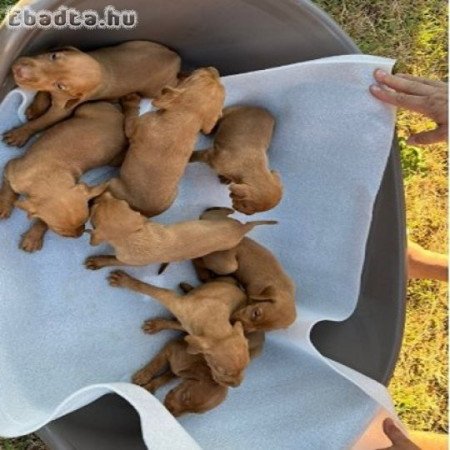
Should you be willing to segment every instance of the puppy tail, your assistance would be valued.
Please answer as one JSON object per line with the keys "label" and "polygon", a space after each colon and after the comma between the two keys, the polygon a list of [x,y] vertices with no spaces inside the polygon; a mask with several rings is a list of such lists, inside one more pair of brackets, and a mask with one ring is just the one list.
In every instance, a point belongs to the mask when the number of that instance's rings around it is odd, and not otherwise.
{"label": "puppy tail", "polygon": [[264,220],[260,221],[256,221],[248,222],[244,224],[247,228],[248,226],[248,231],[252,230],[254,227],[262,225],[274,225],[278,224],[278,221],[272,220]]}
{"label": "puppy tail", "polygon": [[170,264],[171,263],[162,263],[159,268],[157,274],[160,275],[164,273],[167,268]]}

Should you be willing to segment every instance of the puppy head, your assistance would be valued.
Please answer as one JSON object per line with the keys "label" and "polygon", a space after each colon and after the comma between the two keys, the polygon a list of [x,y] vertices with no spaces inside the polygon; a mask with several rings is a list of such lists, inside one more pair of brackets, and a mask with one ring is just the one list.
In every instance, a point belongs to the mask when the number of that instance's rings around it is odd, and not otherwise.
{"label": "puppy head", "polygon": [[143,228],[146,221],[140,213],[133,211],[125,200],[119,200],[114,197],[109,192],[105,192],[102,196],[97,199],[91,210],[91,223],[93,227],[90,243],[95,246],[105,241],[111,241],[116,239],[133,233]]}
{"label": "puppy head", "polygon": [[218,71],[214,67],[209,67],[196,70],[189,76],[181,81],[176,88],[168,87],[163,89],[160,96],[153,100],[153,105],[159,109],[168,110],[178,108],[184,108],[195,109],[198,113],[202,122],[201,128],[203,133],[208,134],[212,131],[222,114],[222,110],[225,97],[225,90],[220,81],[220,76]]}
{"label": "puppy head", "polygon": [[250,304],[236,311],[232,316],[231,321],[241,321],[247,334],[257,331],[268,331],[286,328],[292,324],[296,318],[296,311],[295,304],[290,296],[286,294],[277,293],[274,287],[270,286],[262,291],[260,295],[251,296],[249,300]]}
{"label": "puppy head", "polygon": [[39,219],[46,223],[51,230],[64,237],[80,237],[84,230],[85,224],[89,218],[89,213],[88,202],[102,193],[108,187],[104,184],[93,188],[81,183],[67,189],[57,191],[52,197],[40,199],[30,197],[16,202],[17,207],[26,211],[29,219]]}
{"label": "puppy head", "polygon": [[64,108],[71,109],[84,100],[100,86],[102,75],[100,64],[92,57],[72,47],[62,49],[32,57],[21,57],[13,64],[12,69],[15,81],[19,87],[40,91],[50,92],[56,98],[60,100]]}
{"label": "puppy head", "polygon": [[186,413],[202,413],[210,410],[216,407],[224,401],[226,397],[228,389],[218,384],[211,380],[185,380],[166,395],[164,403],[165,407],[176,417]]}
{"label": "puppy head", "polygon": [[243,183],[230,185],[230,197],[232,201],[233,208],[238,211],[247,215],[251,215],[260,212],[271,210],[281,201],[283,189],[279,175],[276,171],[271,171],[270,177],[264,180],[264,182],[259,186],[254,187]]}
{"label": "puppy head", "polygon": [[211,370],[211,374],[215,382],[223,386],[227,386],[236,387],[240,385],[244,376],[244,371],[248,364],[250,359],[249,355],[248,342],[244,335],[242,324],[240,322],[236,322],[230,335],[222,339],[214,339],[203,336],[195,336],[189,335],[184,338],[189,345],[187,351],[191,354],[203,354],[207,363]]}

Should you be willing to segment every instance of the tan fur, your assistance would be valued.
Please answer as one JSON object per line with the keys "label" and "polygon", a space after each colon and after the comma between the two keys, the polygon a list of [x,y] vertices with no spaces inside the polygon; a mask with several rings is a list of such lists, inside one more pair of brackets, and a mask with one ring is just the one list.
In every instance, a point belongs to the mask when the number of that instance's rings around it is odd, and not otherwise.
{"label": "tan fur", "polygon": [[[38,219],[60,235],[70,237],[80,236],[89,217],[88,201],[106,190],[106,185],[91,188],[78,181],[81,175],[88,170],[108,164],[124,151],[126,144],[123,128],[123,115],[117,107],[107,102],[97,102],[79,106],[73,117],[55,126],[43,133],[24,155],[9,162],[5,167],[2,187],[0,191],[0,218],[7,218],[15,205],[27,212],[30,219]],[[45,230],[40,222],[31,234],[34,242],[30,242],[30,235],[22,246],[24,250],[32,251],[40,248]],[[23,194],[26,198],[15,202],[19,194]]]}
{"label": "tan fur", "polygon": [[95,100],[113,100],[136,91],[144,96],[152,98],[159,95],[163,87],[176,85],[181,60],[178,55],[164,46],[149,41],[131,41],[116,46],[104,48],[86,53],[71,47],[31,57],[20,57],[11,68],[16,82],[19,87],[47,93],[52,97],[50,102],[40,95],[36,97],[35,103],[29,108],[27,114],[31,121],[20,127],[4,134],[4,141],[10,145],[22,146],[35,133],[45,129],[69,116],[75,108],[83,102]]}
{"label": "tan fur", "polygon": [[222,220],[197,220],[181,222],[169,225],[164,225],[149,221],[141,214],[131,209],[126,201],[115,199],[111,193],[107,192],[97,199],[92,209],[91,222],[94,228],[91,233],[91,245],[97,245],[103,242],[108,242],[115,250],[116,256],[96,256],[88,258],[86,262],[86,267],[93,270],[115,265],[146,265],[155,263],[181,261],[203,256],[214,251],[224,250],[235,247],[247,233],[257,225],[275,223],[271,221],[257,221],[243,224],[226,216],[231,213],[229,209],[219,209],[215,214],[221,214]]}
{"label": "tan fur", "polygon": [[155,286],[141,282],[122,271],[115,271],[110,274],[109,279],[110,285],[116,287],[123,287],[150,296],[166,307],[176,318],[181,326],[189,335],[184,338],[189,345],[188,350],[189,354],[202,354],[211,370],[212,379],[221,385],[237,387],[242,381],[245,369],[249,362],[249,352],[242,325],[238,321],[232,326],[229,320],[232,312],[245,302],[247,296],[236,284],[235,280],[231,278],[221,278],[192,289],[185,295],[178,295],[175,291],[159,288]]}
{"label": "tan fur", "polygon": [[206,283],[212,276],[232,274],[243,287],[248,296],[248,304],[238,310],[233,315],[231,319],[242,322],[246,332],[261,331],[269,331],[277,329],[286,328],[296,320],[295,289],[294,284],[275,257],[263,246],[248,238],[244,238],[237,247],[228,251],[214,253],[193,261],[199,278]]}
{"label": "tan fur", "polygon": [[[188,345],[183,339],[171,340],[143,369],[134,374],[133,382],[142,386],[153,393],[159,388],[176,377],[180,378],[182,382],[168,393],[165,398],[164,404],[169,411],[176,417],[186,413],[203,413],[216,407],[224,401],[228,391],[228,387],[220,385],[213,380],[210,370],[203,356],[199,354],[192,355],[188,351]],[[250,354],[251,358],[257,357],[262,351],[264,343],[264,333],[253,333],[247,336]]]}
{"label": "tan fur", "polygon": [[279,203],[282,197],[282,184],[278,173],[270,169],[267,152],[271,142],[275,120],[269,112],[261,108],[246,106],[237,106],[225,109],[214,140],[214,145],[212,149],[195,152],[191,158],[191,162],[200,161],[209,164],[217,173],[222,181],[231,183],[229,187],[234,209],[248,215],[272,209]]}
{"label": "tan fur", "polygon": [[225,93],[216,68],[203,68],[195,71],[175,88],[165,88],[161,96],[153,101],[154,105],[160,109],[154,112],[149,112],[138,118],[139,104],[139,96],[129,96],[123,100],[127,134],[130,139],[130,147],[120,173],[120,177],[111,181],[110,190],[116,198],[127,200],[131,207],[148,217],[157,215],[168,209],[176,198],[178,184],[188,163],[200,131],[209,134],[221,115]]}

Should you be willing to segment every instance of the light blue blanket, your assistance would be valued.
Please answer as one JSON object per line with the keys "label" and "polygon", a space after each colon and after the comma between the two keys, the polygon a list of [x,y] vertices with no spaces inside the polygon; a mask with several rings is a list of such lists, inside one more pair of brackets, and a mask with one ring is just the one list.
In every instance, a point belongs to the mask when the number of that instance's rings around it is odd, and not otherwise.
{"label": "light blue blanket", "polygon": [[[388,157],[394,129],[394,110],[371,97],[368,90],[373,70],[378,67],[391,71],[393,60],[358,55],[331,58],[262,71],[226,77],[227,104],[243,103],[264,106],[278,119],[270,152],[271,166],[280,172],[285,186],[285,197],[277,209],[258,217],[279,220],[279,226],[255,228],[251,236],[270,248],[279,258],[298,285],[298,321],[290,330],[269,334],[264,354],[253,362],[241,387],[230,390],[229,397],[220,407],[204,415],[182,417],[178,423],[150,393],[128,383],[131,374],[151,358],[172,335],[167,333],[151,336],[144,335],[139,328],[144,319],[162,314],[164,310],[148,297],[109,287],[105,280],[108,271],[88,272],[82,265],[84,258],[100,249],[90,249],[86,235],[78,240],[63,239],[51,233],[47,237],[43,251],[30,255],[18,250],[19,235],[29,226],[25,214],[16,210],[10,220],[0,223],[1,242],[0,261],[0,436],[14,436],[32,432],[53,419],[83,406],[108,392],[117,392],[133,404],[142,418],[144,439],[149,449],[166,450],[201,448],[210,450],[347,449],[360,437],[380,408],[391,409],[387,391],[376,382],[323,358],[309,342],[310,328],[319,320],[343,320],[353,313],[358,297],[365,248],[374,202]],[[182,182],[179,196],[172,208],[156,220],[166,223],[195,218],[207,207],[230,204],[226,187],[219,184],[214,173],[204,165],[191,163]],[[182,281],[197,282],[189,263],[171,264],[164,276],[156,276],[156,266],[131,269],[131,273],[149,282],[172,288]],[[0,133],[16,125],[30,95],[14,90],[0,106]],[[0,144],[0,168],[19,151]],[[109,174],[107,168],[87,175],[88,182],[99,181]],[[206,144],[202,138],[199,148]]]}

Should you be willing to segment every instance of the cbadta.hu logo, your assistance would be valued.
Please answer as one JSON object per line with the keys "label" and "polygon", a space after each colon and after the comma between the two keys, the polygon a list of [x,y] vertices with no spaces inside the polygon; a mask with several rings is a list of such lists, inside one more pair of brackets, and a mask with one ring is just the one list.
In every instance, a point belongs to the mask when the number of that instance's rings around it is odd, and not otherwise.
{"label": "cbadta.hu logo", "polygon": [[86,10],[82,11],[64,6],[60,6],[56,11],[42,10],[35,11],[29,6],[11,8],[7,13],[6,22],[7,27],[14,29],[23,28],[36,28],[47,29],[52,28],[61,29],[65,28],[76,29],[80,28],[93,29],[118,29],[120,28],[131,29],[136,27],[138,23],[138,13],[134,10],[118,10],[113,6],[109,5],[100,13],[94,10]]}

